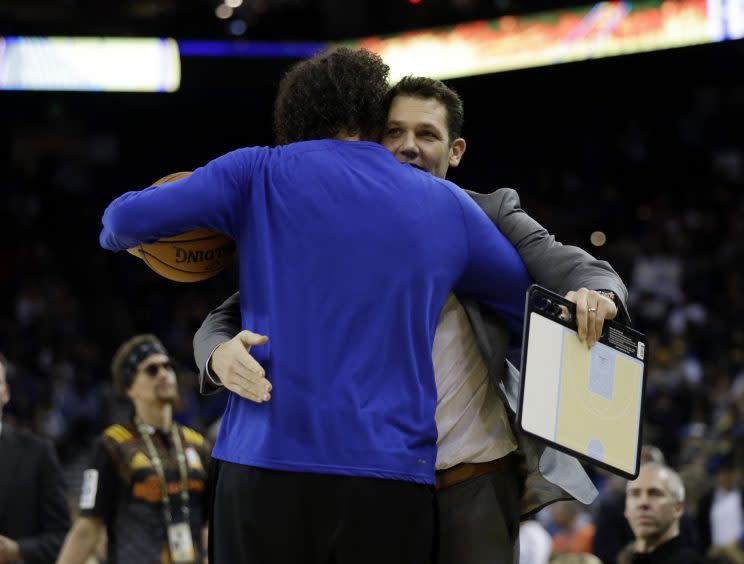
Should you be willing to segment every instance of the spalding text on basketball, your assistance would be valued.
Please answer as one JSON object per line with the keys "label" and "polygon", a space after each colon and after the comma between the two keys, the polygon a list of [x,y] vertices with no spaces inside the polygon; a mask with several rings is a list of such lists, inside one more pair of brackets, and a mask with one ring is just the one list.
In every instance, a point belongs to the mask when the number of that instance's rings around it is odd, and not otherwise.
{"label": "spalding text on basketball", "polygon": [[231,246],[227,246],[206,250],[189,250],[179,247],[175,247],[176,253],[176,263],[184,263],[189,264],[193,263],[208,262],[223,258],[229,258],[233,256],[235,249]]}

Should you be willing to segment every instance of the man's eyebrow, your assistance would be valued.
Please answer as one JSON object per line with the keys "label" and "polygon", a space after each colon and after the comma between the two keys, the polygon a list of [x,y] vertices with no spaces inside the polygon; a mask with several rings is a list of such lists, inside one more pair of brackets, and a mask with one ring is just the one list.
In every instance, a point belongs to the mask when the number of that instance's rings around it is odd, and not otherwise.
{"label": "man's eyebrow", "polygon": [[[439,135],[444,135],[445,132],[439,127],[436,123],[428,121],[420,121],[422,122],[417,122],[411,125],[416,129],[424,129],[431,130],[435,132]],[[393,120],[390,119],[385,122],[385,127],[396,126],[400,126],[408,123],[404,120],[397,119]]]}
{"label": "man's eyebrow", "polygon": [[626,493],[634,492],[639,492],[645,490],[650,493],[666,493],[666,491],[663,487],[652,486],[645,488],[637,486],[627,486]]}
{"label": "man's eyebrow", "polygon": [[439,125],[434,122],[430,121],[422,121],[417,124],[418,128],[419,127],[432,129],[436,131],[441,133],[443,131],[442,130]]}

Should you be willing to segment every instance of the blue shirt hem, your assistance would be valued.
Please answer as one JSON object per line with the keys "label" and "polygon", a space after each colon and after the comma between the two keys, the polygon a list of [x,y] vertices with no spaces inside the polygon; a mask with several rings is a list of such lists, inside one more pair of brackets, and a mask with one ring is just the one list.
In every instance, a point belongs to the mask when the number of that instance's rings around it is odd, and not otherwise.
{"label": "blue shirt hem", "polygon": [[215,448],[212,454],[213,458],[228,462],[267,469],[294,472],[305,472],[321,474],[341,475],[361,477],[367,477],[405,481],[429,485],[435,485],[433,473],[420,474],[400,472],[384,469],[369,467],[339,466],[314,463],[304,463],[258,458],[243,456],[227,455]]}

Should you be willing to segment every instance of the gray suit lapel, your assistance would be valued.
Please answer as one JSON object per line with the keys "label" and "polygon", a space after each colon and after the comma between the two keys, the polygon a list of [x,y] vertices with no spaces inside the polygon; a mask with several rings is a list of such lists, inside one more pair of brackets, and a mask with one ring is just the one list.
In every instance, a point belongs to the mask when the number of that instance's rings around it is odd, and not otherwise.
{"label": "gray suit lapel", "polygon": [[505,370],[504,360],[506,356],[510,333],[505,323],[500,315],[470,299],[458,296],[465,310],[472,327],[476,340],[489,372],[490,377],[497,383],[502,380]]}

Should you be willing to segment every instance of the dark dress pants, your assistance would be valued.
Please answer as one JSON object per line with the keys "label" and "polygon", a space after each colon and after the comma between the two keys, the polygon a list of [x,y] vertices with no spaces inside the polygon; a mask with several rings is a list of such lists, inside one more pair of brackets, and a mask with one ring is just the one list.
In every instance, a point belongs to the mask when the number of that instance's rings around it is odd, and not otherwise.
{"label": "dark dress pants", "polygon": [[214,564],[432,564],[434,549],[435,507],[433,487],[411,482],[371,478],[269,470],[220,461],[218,468],[212,519],[210,526],[210,555]]}
{"label": "dark dress pants", "polygon": [[438,491],[438,564],[517,564],[519,555],[518,541],[523,483],[516,464],[510,464],[503,468],[471,479]]}

